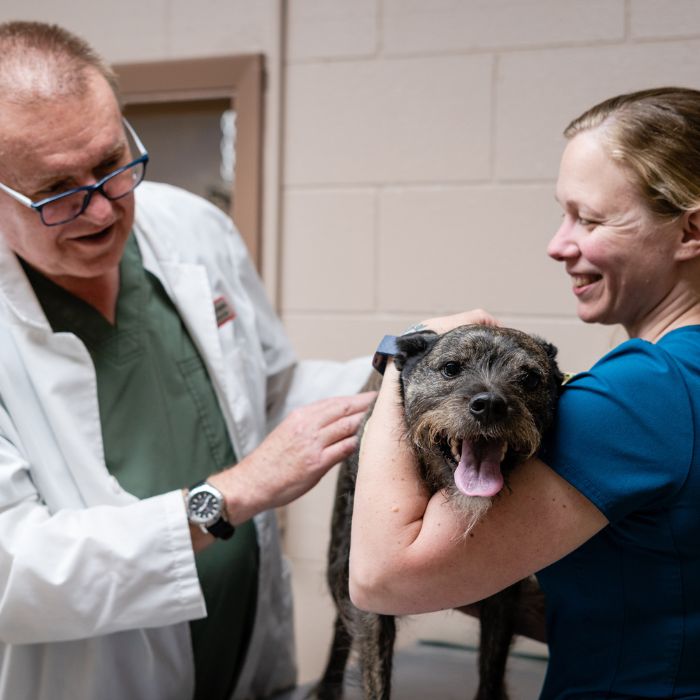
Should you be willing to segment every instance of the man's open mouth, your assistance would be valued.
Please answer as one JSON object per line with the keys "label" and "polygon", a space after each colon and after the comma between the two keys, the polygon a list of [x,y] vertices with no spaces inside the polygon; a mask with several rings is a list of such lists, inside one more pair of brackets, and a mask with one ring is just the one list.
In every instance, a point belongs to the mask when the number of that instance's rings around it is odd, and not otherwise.
{"label": "man's open mouth", "polygon": [[80,242],[99,242],[103,240],[108,237],[112,230],[112,226],[110,226],[100,231],[73,238],[73,240]]}

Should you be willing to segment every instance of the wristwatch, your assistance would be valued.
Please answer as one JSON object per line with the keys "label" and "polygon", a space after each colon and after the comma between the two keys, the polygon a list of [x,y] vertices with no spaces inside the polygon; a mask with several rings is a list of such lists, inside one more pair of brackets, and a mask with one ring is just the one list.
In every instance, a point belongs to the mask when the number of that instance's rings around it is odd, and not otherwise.
{"label": "wristwatch", "polygon": [[372,360],[372,365],[377,372],[384,374],[389,357],[393,357],[397,351],[396,336],[390,335],[385,335],[379,344]]}
{"label": "wristwatch", "polygon": [[189,522],[197,526],[204,532],[209,533],[220,539],[228,540],[234,533],[235,529],[225,518],[224,498],[220,491],[206,481],[200,481],[189,488],[186,495],[186,508]]}

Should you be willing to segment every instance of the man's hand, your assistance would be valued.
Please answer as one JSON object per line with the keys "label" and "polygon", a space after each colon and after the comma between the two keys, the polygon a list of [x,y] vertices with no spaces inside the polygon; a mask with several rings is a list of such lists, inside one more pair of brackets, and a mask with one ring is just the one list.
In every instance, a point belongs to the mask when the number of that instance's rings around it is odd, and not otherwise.
{"label": "man's hand", "polygon": [[330,398],[315,402],[292,412],[254,451],[235,466],[210,477],[208,481],[224,494],[228,518],[233,525],[246,521],[261,511],[288,504],[311,489],[331,467],[350,455],[357,446],[356,432],[367,409],[375,398],[374,391],[351,396]]}

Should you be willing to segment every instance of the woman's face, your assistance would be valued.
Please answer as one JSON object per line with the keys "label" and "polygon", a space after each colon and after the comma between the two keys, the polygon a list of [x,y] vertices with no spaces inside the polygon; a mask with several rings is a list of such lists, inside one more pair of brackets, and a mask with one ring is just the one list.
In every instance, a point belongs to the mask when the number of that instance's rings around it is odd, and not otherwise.
{"label": "woman's face", "polygon": [[682,220],[669,223],[661,222],[652,215],[629,180],[627,171],[610,158],[600,140],[600,133],[594,130],[580,133],[570,140],[562,156],[556,192],[556,197],[564,211],[562,223],[546,250],[552,258],[563,263],[572,281],[572,289],[577,301],[577,312],[582,321],[609,324],[621,323],[632,337],[641,336],[660,319],[672,301],[678,275],[674,253],[682,235]]}

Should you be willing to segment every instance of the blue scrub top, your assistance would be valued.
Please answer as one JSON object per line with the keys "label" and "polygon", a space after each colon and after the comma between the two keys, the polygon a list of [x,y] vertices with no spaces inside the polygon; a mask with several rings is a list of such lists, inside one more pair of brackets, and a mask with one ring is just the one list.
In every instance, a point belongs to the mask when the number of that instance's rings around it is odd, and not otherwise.
{"label": "blue scrub top", "polygon": [[611,524],[577,550],[537,574],[546,595],[550,661],[541,698],[700,698],[700,446],[695,438],[700,432],[700,325],[672,331],[655,344],[639,340],[628,340],[599,361],[590,371],[578,375],[565,387],[554,428],[543,446],[542,459],[596,505],[608,518]]}

